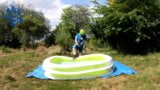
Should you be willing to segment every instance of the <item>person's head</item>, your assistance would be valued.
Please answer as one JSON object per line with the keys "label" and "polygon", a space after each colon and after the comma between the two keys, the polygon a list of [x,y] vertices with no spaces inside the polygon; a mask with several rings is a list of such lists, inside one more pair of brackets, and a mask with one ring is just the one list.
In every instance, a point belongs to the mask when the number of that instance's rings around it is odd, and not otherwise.
{"label": "person's head", "polygon": [[80,29],[80,34],[83,35],[85,34],[85,30],[84,29]]}

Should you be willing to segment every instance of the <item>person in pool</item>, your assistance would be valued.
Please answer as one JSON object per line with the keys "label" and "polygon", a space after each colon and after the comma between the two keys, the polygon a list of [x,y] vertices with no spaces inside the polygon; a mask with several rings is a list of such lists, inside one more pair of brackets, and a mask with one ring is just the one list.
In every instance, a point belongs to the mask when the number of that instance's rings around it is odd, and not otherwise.
{"label": "person in pool", "polygon": [[75,39],[75,43],[72,48],[72,51],[74,56],[78,56],[82,55],[83,51],[85,47],[86,38],[85,31],[84,29],[80,29],[79,33],[77,35],[76,33]]}

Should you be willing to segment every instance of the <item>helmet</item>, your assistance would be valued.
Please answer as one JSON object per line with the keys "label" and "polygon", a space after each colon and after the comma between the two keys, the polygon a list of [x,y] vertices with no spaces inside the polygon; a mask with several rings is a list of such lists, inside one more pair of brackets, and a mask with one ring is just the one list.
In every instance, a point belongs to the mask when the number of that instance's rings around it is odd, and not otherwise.
{"label": "helmet", "polygon": [[80,29],[80,34],[83,35],[85,34],[85,30],[84,29]]}

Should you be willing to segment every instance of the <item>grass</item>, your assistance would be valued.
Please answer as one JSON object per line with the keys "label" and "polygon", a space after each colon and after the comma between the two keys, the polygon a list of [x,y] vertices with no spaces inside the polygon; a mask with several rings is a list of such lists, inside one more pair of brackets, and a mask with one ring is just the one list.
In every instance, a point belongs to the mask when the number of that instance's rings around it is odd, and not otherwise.
{"label": "grass", "polygon": [[11,53],[6,53],[2,55],[0,55],[0,90],[158,90],[160,87],[160,69],[159,71],[160,65],[160,53],[151,53],[147,55],[128,55],[122,54],[112,50],[104,51],[106,50],[100,51],[92,51],[92,53],[104,53],[109,55],[113,57],[113,59],[117,60],[133,68],[139,72],[138,74],[132,75],[124,75],[108,78],[106,79],[98,78],[86,80],[68,80],[63,81],[63,80],[58,81],[54,80],[42,80],[34,78],[25,78],[25,75],[29,72],[36,68],[37,66],[41,64],[44,59],[49,56],[54,55],[60,51],[55,47],[53,48],[47,49],[48,52],[43,53],[39,53],[33,50],[22,51],[20,50],[14,50],[13,49]]}

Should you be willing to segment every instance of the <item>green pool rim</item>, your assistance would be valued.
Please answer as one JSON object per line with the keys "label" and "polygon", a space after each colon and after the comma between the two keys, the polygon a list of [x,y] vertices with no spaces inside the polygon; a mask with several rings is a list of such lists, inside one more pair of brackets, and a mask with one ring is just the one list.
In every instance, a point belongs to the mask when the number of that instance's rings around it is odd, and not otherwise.
{"label": "green pool rim", "polygon": [[[42,66],[45,70],[45,67],[49,67],[54,68],[54,67],[59,68],[69,68],[80,67],[84,66],[93,65],[93,63],[90,64],[90,63],[85,64],[85,63],[82,65],[80,65],[76,66],[78,65],[73,66],[72,64],[72,66],[68,64],[69,65],[63,65],[63,66],[60,64],[58,64],[50,63],[51,60],[58,57],[59,58],[68,58],[68,60],[73,61],[74,61],[72,57],[62,56],[54,56],[50,57],[44,60],[43,64],[42,65]],[[98,63],[96,62],[95,61],[94,65],[99,64],[103,64],[103,63],[112,61],[112,57],[109,56],[104,54],[92,54],[88,55],[84,55],[79,57],[78,58],[90,56],[96,56],[94,55],[101,56],[105,57],[105,60],[101,61],[98,61]]]}

